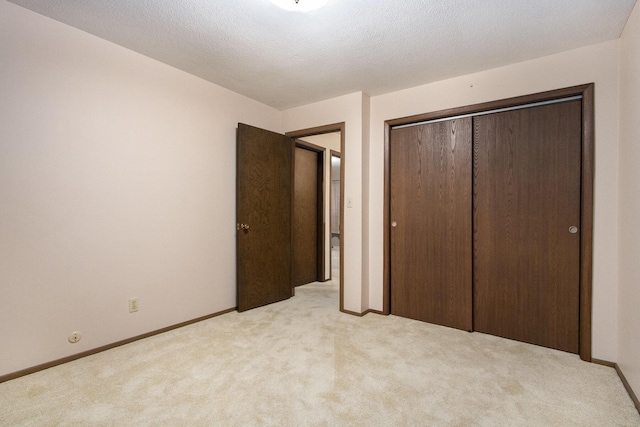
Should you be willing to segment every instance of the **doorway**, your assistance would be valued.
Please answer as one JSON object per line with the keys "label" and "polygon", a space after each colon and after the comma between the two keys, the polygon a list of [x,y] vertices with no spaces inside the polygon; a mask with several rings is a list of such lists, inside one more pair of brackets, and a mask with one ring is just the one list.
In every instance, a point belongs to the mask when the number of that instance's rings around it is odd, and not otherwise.
{"label": "doorway", "polygon": [[343,228],[344,218],[344,183],[345,163],[344,159],[345,131],[345,123],[338,123],[330,125],[290,132],[286,135],[298,141],[303,141],[326,149],[325,156],[325,177],[332,181],[331,160],[332,156],[340,156],[340,163],[338,171],[333,173],[338,173],[340,190],[338,194],[337,209],[339,217],[337,233],[332,233],[331,206],[336,206],[335,199],[335,192],[331,192],[332,182],[324,184],[325,200],[330,200],[325,205],[325,210],[323,228],[325,254],[324,271],[324,281],[332,280],[339,283],[339,290],[340,300],[339,304],[340,310],[344,312],[344,275],[343,271],[344,259],[343,253],[336,248],[332,249],[332,234],[338,234],[340,241],[340,247],[344,247],[344,232]]}
{"label": "doorway", "polygon": [[[385,272],[384,301],[386,313],[405,310],[412,317],[423,316],[426,320],[471,331],[475,330],[576,353],[584,360],[591,361],[591,296],[593,197],[593,84],[570,88],[388,121],[385,145]],[[425,211],[435,217],[414,223],[413,199],[403,204],[401,187],[406,185],[414,190],[411,199],[425,198]],[[409,155],[419,170],[404,178],[402,165],[393,167],[401,155]],[[432,282],[433,289],[417,298],[411,287],[416,280]],[[423,183],[426,176],[440,168],[445,172]],[[438,237],[455,242],[443,246],[433,239]],[[407,143],[405,150],[392,146],[398,141]],[[400,283],[408,273],[407,289]],[[418,252],[422,251],[419,259],[408,260]],[[437,208],[447,211],[438,215]]]}
{"label": "doorway", "polygon": [[[237,215],[236,234],[237,303],[238,311],[244,311],[291,297],[295,294],[293,275],[292,243],[294,191],[294,169],[295,141],[304,138],[308,139],[329,138],[336,144],[330,150],[344,152],[344,123],[340,123],[293,132],[283,135],[239,123],[237,134],[237,176],[236,211]],[[343,236],[344,174],[344,161],[340,168],[341,181],[340,210],[340,235]],[[317,214],[318,224],[322,226],[323,233],[330,234],[330,228],[324,219],[329,217],[329,204],[325,203],[321,214]],[[342,253],[340,257],[339,304],[340,310],[344,312],[343,259]],[[329,191],[330,185],[324,185],[324,180],[321,176],[315,183],[323,183],[322,189]],[[329,175],[331,171],[325,171],[326,166],[320,168],[323,177]],[[318,239],[330,246],[330,237]],[[298,142],[308,149],[312,143]],[[330,165],[330,159],[323,159],[323,165]],[[323,198],[330,199],[328,195],[322,191]],[[330,256],[330,250],[324,250],[325,255]],[[321,276],[319,281],[326,281],[326,276]],[[330,261],[325,263],[325,268],[331,265]],[[329,150],[323,150],[327,157]]]}

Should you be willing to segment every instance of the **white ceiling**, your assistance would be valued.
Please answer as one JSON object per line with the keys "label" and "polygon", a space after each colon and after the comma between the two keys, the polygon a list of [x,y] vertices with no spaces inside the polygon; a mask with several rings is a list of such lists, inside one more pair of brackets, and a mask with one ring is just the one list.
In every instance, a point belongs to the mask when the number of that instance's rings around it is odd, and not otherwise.
{"label": "white ceiling", "polygon": [[617,38],[622,31],[636,0],[332,0],[321,9],[305,14],[285,11],[276,7],[268,0],[8,0],[17,4],[148,56],[279,109],[284,109],[358,91],[375,95],[522,61]]}

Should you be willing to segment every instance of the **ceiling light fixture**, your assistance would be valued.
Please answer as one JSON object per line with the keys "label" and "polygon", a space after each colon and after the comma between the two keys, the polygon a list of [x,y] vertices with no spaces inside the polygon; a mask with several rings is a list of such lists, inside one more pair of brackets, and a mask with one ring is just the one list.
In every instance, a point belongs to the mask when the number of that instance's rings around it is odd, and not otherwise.
{"label": "ceiling light fixture", "polygon": [[329,0],[271,0],[272,3],[277,6],[288,11],[301,12],[307,12],[318,9],[326,4]]}

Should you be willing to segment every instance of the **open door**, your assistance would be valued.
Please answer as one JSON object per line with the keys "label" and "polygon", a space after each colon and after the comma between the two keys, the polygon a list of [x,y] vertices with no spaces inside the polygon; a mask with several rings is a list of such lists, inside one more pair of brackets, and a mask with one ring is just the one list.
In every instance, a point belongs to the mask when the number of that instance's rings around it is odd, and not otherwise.
{"label": "open door", "polygon": [[324,219],[324,165],[325,149],[304,141],[295,141],[294,158],[294,169],[292,233],[292,243],[293,285],[297,287],[318,281],[324,281],[325,260]]}
{"label": "open door", "polygon": [[237,135],[237,245],[237,311],[244,311],[289,298],[292,294],[291,214],[292,210],[292,164],[293,142],[289,137],[243,124],[239,124]]}

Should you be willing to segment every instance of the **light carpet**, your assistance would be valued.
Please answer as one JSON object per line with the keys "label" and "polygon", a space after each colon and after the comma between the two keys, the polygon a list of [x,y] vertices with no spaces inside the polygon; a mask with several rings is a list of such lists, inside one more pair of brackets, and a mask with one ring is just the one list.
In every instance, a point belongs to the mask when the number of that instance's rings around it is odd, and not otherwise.
{"label": "light carpet", "polygon": [[478,333],[470,333],[393,316],[369,314],[361,318],[339,313],[337,283],[313,284],[298,288],[296,298],[243,313],[234,312],[21,378],[0,384],[0,426],[100,425],[105,426],[154,425],[239,426],[640,426],[640,417],[613,369],[584,362],[574,355]]}

